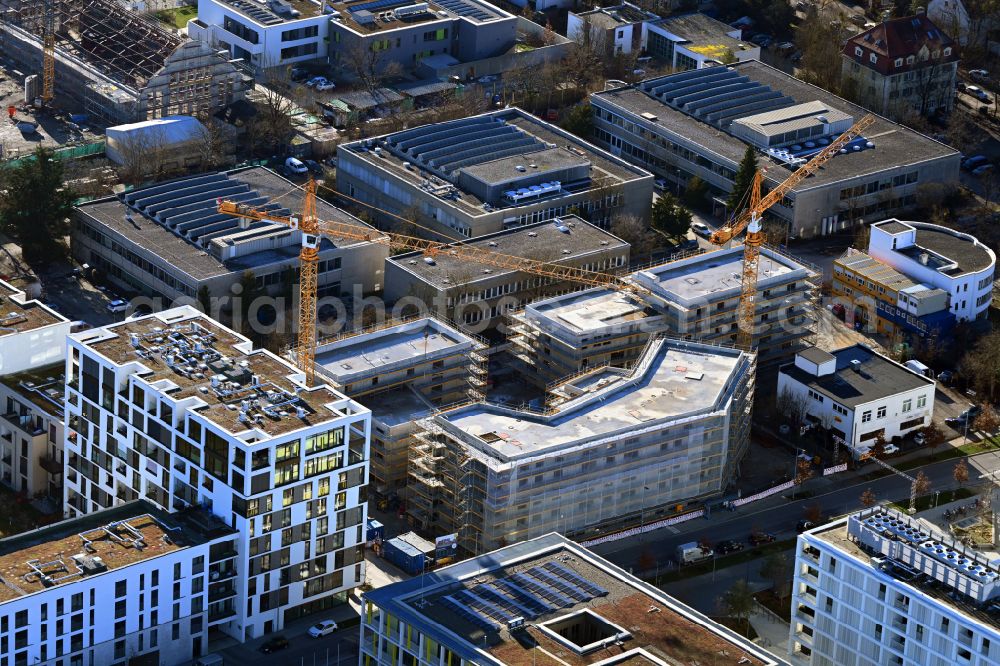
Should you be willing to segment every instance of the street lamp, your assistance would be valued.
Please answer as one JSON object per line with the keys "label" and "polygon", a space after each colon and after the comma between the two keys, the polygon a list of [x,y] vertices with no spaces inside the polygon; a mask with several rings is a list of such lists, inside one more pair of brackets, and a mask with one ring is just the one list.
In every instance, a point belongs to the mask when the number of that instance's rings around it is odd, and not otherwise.
{"label": "street lamp", "polygon": [[681,171],[678,167],[676,170],[676,191],[677,197],[680,197],[680,177]]}

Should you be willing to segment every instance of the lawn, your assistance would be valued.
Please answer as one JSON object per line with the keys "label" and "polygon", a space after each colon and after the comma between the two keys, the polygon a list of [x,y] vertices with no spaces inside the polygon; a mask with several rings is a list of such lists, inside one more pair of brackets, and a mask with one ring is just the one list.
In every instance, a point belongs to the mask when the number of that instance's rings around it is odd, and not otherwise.
{"label": "lawn", "polygon": [[172,9],[161,10],[154,13],[155,17],[162,22],[174,28],[179,29],[186,27],[188,20],[197,17],[197,7],[185,5],[180,7]]}
{"label": "lawn", "polygon": [[[974,496],[977,493],[967,488],[960,488],[952,490],[946,490],[938,492],[937,506],[964,499]],[[924,511],[934,506],[935,493],[932,492],[916,498],[916,511]],[[908,510],[909,506],[909,498],[896,501],[892,503],[896,508],[904,512]]]}

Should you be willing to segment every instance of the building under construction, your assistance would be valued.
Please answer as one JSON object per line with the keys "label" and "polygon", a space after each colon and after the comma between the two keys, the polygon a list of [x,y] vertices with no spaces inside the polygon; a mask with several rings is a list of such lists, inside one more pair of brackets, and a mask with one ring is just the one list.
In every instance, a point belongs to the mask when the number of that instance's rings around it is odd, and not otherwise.
{"label": "building under construction", "polygon": [[228,54],[218,52],[203,42],[188,40],[133,12],[113,0],[0,0],[0,51],[28,73],[43,73],[43,36],[48,25],[54,36],[54,105],[68,110],[85,113],[109,124],[120,124],[172,115],[211,112],[243,98],[248,82],[239,68],[228,60]]}

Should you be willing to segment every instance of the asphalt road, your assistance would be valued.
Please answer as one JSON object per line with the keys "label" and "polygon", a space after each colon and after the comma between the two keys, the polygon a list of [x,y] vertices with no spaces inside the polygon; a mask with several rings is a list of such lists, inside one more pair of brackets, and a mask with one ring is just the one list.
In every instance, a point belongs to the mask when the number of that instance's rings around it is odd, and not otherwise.
{"label": "asphalt road", "polygon": [[[860,494],[870,486],[880,500],[904,498],[909,495],[910,483],[896,474],[872,481],[846,480],[835,489],[803,500],[794,500],[749,513],[716,511],[706,520],[694,519],[700,524],[680,532],[675,529],[667,528],[646,534],[642,539],[637,538],[595,546],[594,551],[627,570],[638,569],[639,556],[645,552],[653,553],[661,567],[672,567],[673,555],[678,545],[694,541],[706,540],[713,543],[725,539],[746,540],[752,530],[766,531],[776,535],[780,539],[794,538],[796,523],[804,518],[806,507],[819,505],[825,518],[844,514],[861,508]],[[1000,472],[1000,456],[993,451],[968,458],[969,466],[969,479],[966,486],[974,487],[989,474]],[[954,485],[953,474],[956,459],[932,464],[919,468],[931,479],[931,491],[945,489]],[[876,466],[872,463],[865,471],[876,471]],[[803,489],[809,490],[811,485],[807,482]],[[912,477],[918,470],[909,470]]]}
{"label": "asphalt road", "polygon": [[270,636],[246,644],[233,646],[219,652],[228,664],[235,664],[242,666],[350,666],[358,664],[359,646],[359,627],[353,626],[338,631],[325,637],[314,639],[305,634],[303,630],[282,631],[275,634],[285,636],[291,645],[285,650],[265,655],[258,650],[259,645],[274,637]]}

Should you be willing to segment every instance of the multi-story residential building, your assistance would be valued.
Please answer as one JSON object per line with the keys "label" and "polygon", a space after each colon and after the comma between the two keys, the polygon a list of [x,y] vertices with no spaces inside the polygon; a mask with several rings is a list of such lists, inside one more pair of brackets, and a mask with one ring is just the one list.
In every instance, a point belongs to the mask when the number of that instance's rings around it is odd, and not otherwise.
{"label": "multi-story residential building", "polygon": [[[248,270],[255,276],[258,290],[274,292],[293,287],[287,281],[294,278],[302,242],[301,231],[275,222],[243,220],[217,212],[218,200],[227,199],[254,206],[278,215],[301,215],[305,192],[268,169],[255,167],[223,173],[200,174],[138,188],[122,195],[92,201],[76,207],[71,249],[76,259],[102,271],[109,280],[127,290],[161,300],[161,309],[178,300],[189,303],[205,288],[211,297],[233,297],[232,289]],[[338,297],[357,288],[367,293],[381,289],[382,263],[389,253],[385,243],[323,237],[319,249],[318,295]],[[317,215],[322,219],[351,224],[378,235],[369,225],[318,198]],[[210,312],[217,317],[219,308],[232,307],[230,300],[218,299]]]}
{"label": "multi-story residential building", "polygon": [[65,508],[73,517],[143,498],[168,513],[201,506],[237,530],[234,592],[208,601],[209,627],[242,641],[267,633],[304,614],[345,602],[349,591],[363,581],[370,414],[367,409],[325,385],[305,386],[304,372],[187,306],[69,336],[65,409],[67,418]]}
{"label": "multi-story residential building", "polygon": [[408,0],[370,2],[366,0],[327,2],[332,18],[329,28],[331,44],[330,59],[335,66],[350,72],[357,69],[358,64],[350,64],[367,53],[378,53],[377,57],[367,56],[376,72],[394,63],[405,69],[414,69],[422,59],[437,56],[451,57],[456,63],[476,61],[501,55],[509,51],[516,43],[518,34],[516,17],[492,4],[479,0],[447,0],[415,3]]}
{"label": "multi-story residential building", "polygon": [[580,12],[569,11],[567,18],[567,36],[575,41],[610,57],[618,55],[644,51],[646,47],[646,32],[648,22],[658,20],[659,16],[630,3],[626,2],[618,5],[597,8]]}
{"label": "multi-story residential building", "polygon": [[860,344],[829,352],[813,347],[799,352],[792,363],[779,368],[777,391],[779,401],[792,400],[801,406],[806,420],[818,426],[828,428],[838,442],[850,448],[856,458],[867,453],[880,435],[887,443],[927,426],[932,420],[936,385],[935,381]]}
{"label": "multi-story residential building", "polygon": [[925,521],[884,507],[873,507],[805,532],[798,537],[790,633],[791,663],[804,665],[857,666],[873,664],[899,666],[989,666],[1000,662],[1000,570],[985,554],[966,546]]}
{"label": "multi-story residential building", "polygon": [[62,439],[61,383],[67,336],[71,332],[72,322],[4,281],[0,281],[0,407],[3,418],[0,422],[0,482],[28,497],[50,493],[61,501]]}
{"label": "multi-story residential building", "polygon": [[967,2],[962,0],[931,0],[927,5],[927,15],[936,25],[940,26],[956,39],[963,46],[983,47],[987,45],[992,35],[995,39],[995,31],[1000,22],[1000,18],[993,13],[989,5],[972,1]]}
{"label": "multi-story residential building", "polygon": [[926,16],[922,11],[917,15],[887,20],[847,40],[842,51],[842,84],[851,87],[861,105],[892,118],[903,118],[909,113],[928,115],[947,113],[952,109],[959,57],[957,44]]}
{"label": "multi-story residential building", "polygon": [[735,28],[702,13],[672,15],[646,24],[645,46],[647,54],[677,70],[687,70],[752,60],[760,60],[760,47],[741,38],[741,29]]}
{"label": "multi-story residential building", "polygon": [[398,224],[400,218],[418,223],[417,233],[447,240],[477,237],[512,227],[547,220],[573,212],[606,229],[614,215],[625,214],[648,220],[653,180],[653,175],[517,108],[508,108],[466,118],[412,128],[383,136],[338,145],[337,191],[372,205],[376,220],[388,225]]}
{"label": "multi-story residential building", "polygon": [[438,569],[434,572],[365,592],[363,599],[360,666],[390,666],[401,662],[415,665],[498,666],[543,662],[558,654],[558,661],[585,666],[596,664],[638,664],[649,665],[734,663],[750,666],[777,666],[787,662],[579,545],[557,534],[549,534]]}
{"label": "multi-story residential building", "polygon": [[[720,344],[735,344],[737,337],[737,317],[743,261],[743,247],[737,246],[675,261],[634,273],[632,279],[651,293],[643,298],[666,315],[663,320],[665,332],[674,336]],[[759,259],[754,324],[755,349],[761,366],[789,359],[808,342],[814,332],[816,319],[812,308],[817,295],[817,281],[819,270],[770,248],[763,248]]]}
{"label": "multi-story residential building", "polygon": [[407,480],[408,454],[417,425],[415,420],[443,407],[484,398],[488,367],[485,343],[431,316],[349,333],[333,340],[321,342],[316,351],[316,372],[338,390],[362,403],[372,411],[371,460],[370,488],[381,498],[392,493],[403,494]]}
{"label": "multi-story residential building", "polygon": [[0,661],[6,664],[72,664],[90,666],[141,661],[169,666],[187,663],[207,652],[209,627],[217,620],[214,600],[233,597],[237,532],[217,518],[195,508],[175,513],[165,512],[142,499],[0,540],[0,563],[4,584],[0,589]]}
{"label": "multi-story residential building", "polygon": [[957,319],[950,308],[948,292],[924,283],[918,283],[886,264],[859,250],[850,247],[843,255],[834,261],[832,277],[832,293],[844,308],[843,315],[845,322],[859,330],[881,334],[891,339],[912,342],[948,334]]}
{"label": "multi-story residential building", "polygon": [[[415,311],[431,311],[469,330],[482,332],[494,329],[506,314],[540,298],[581,289],[586,285],[522,272],[515,269],[478,263],[449,255],[446,249],[437,253],[433,259],[423,257],[420,253],[399,254],[387,259],[385,266],[385,296],[388,303],[411,303]],[[584,221],[575,215],[565,215],[555,220],[515,227],[461,243],[461,245],[499,254],[605,273],[616,273],[628,267],[630,245],[608,232]]]}
{"label": "multi-story residential building", "polygon": [[[750,144],[760,151],[761,166],[766,166],[765,182],[771,187],[785,180],[797,167],[868,112],[862,108],[760,62],[752,61],[682,72],[591,94],[595,143],[679,186],[695,175],[710,185],[716,207],[721,213],[740,162]],[[834,156],[823,168],[792,188],[783,201],[770,208],[767,217],[785,223],[789,237],[812,237],[832,233],[915,206],[917,187],[928,182],[958,182],[960,152],[930,138],[879,117],[863,136],[852,141],[845,153]]]}
{"label": "multi-story residential building", "polygon": [[559,296],[529,304],[521,311],[511,315],[508,327],[508,335],[513,355],[527,370],[525,377],[544,386],[565,377],[606,365],[625,367],[637,360],[653,333],[665,331],[664,315],[636,296],[603,288],[595,288]]}
{"label": "multi-story residential building", "polygon": [[736,349],[657,338],[630,371],[606,367],[552,388],[543,412],[481,403],[440,413],[427,420],[411,455],[408,510],[414,523],[436,534],[458,533],[458,546],[470,553],[482,553],[501,545],[552,532],[582,535],[599,528],[619,528],[671,513],[680,504],[717,495],[733,480],[747,447],[755,368],[753,356]]}
{"label": "multi-story residential building", "polygon": [[198,0],[198,17],[188,21],[188,36],[224,49],[235,59],[242,59],[257,70],[327,57],[330,38],[331,17],[321,5],[303,0],[270,0],[266,2],[255,2],[251,0]]}
{"label": "multi-story residential building", "polygon": [[[636,359],[653,333],[723,344],[734,344],[737,336],[737,319],[743,252],[740,247],[691,256],[630,274],[629,279],[648,291],[631,294],[600,288],[555,297],[528,305],[523,311],[511,315],[507,331],[515,358],[526,366],[527,377],[542,385],[563,377],[602,365],[629,367]],[[759,269],[755,324],[756,346],[759,364],[773,364],[789,359],[815,331],[813,307],[818,271],[770,248],[764,248]]]}
{"label": "multi-story residential building", "polygon": [[0,376],[0,403],[3,409],[3,419],[0,423],[0,482],[27,496],[47,496],[61,507],[62,493],[64,422],[63,400],[65,382],[63,362],[15,374]]}
{"label": "multi-story residential building", "polygon": [[996,255],[991,249],[971,235],[933,224],[890,219],[872,225],[868,250],[870,256],[894,268],[914,280],[945,291],[949,295],[949,311],[960,321],[971,321],[986,318],[992,297]]}

